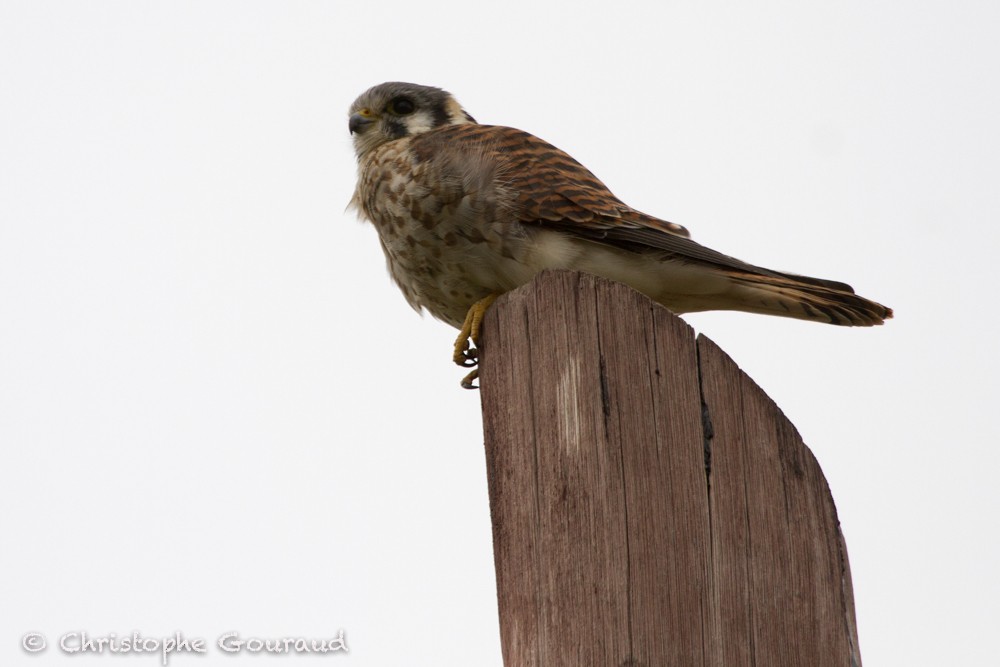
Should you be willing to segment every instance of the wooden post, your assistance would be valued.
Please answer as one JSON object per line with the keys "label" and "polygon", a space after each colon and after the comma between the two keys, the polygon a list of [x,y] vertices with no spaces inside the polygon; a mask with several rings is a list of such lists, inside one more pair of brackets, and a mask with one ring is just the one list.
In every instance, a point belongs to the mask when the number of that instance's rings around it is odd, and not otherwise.
{"label": "wooden post", "polygon": [[531,283],[500,298],[485,315],[480,373],[504,667],[817,665],[860,666],[848,557],[831,495],[816,460],[779,409],[718,347],[666,310],[626,286],[576,272],[545,272]]}

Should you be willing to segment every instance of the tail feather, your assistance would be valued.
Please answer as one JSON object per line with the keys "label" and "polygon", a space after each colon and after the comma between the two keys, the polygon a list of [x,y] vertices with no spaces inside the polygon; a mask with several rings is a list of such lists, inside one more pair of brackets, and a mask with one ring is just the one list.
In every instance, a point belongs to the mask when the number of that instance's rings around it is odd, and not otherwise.
{"label": "tail feather", "polygon": [[845,326],[867,326],[880,325],[893,316],[892,309],[860,296],[848,285],[837,282],[785,274],[759,275],[732,271],[730,275],[733,286],[732,296],[737,299],[736,309],[816,321]]}

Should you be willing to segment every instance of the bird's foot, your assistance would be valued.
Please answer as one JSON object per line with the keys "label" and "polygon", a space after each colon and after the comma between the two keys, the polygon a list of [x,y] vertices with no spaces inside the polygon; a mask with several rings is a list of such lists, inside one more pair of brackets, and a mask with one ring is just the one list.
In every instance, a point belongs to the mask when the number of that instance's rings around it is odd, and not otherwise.
{"label": "bird's foot", "polygon": [[461,382],[462,388],[473,389],[478,387],[472,383],[478,376],[478,348],[482,321],[486,311],[499,295],[494,293],[487,296],[473,304],[467,313],[465,320],[454,345],[453,361],[460,366],[474,368]]}

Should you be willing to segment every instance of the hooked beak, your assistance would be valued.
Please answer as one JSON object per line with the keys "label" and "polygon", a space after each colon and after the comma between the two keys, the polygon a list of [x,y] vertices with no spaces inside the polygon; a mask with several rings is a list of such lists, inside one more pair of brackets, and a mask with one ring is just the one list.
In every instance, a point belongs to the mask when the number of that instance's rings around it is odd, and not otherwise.
{"label": "hooked beak", "polygon": [[349,118],[349,130],[352,135],[362,131],[369,125],[375,121],[375,119],[369,110],[361,110],[363,111],[351,114]]}

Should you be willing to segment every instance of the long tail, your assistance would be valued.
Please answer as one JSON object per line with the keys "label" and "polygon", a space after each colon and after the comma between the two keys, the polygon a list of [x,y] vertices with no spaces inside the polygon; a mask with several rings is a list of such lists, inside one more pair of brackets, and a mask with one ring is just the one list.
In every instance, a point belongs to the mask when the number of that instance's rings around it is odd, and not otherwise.
{"label": "long tail", "polygon": [[737,301],[731,307],[738,310],[790,317],[845,326],[867,326],[880,325],[893,316],[892,309],[860,296],[847,284],[826,280],[769,271],[767,275],[735,271],[726,271],[732,283],[732,289],[727,296]]}

